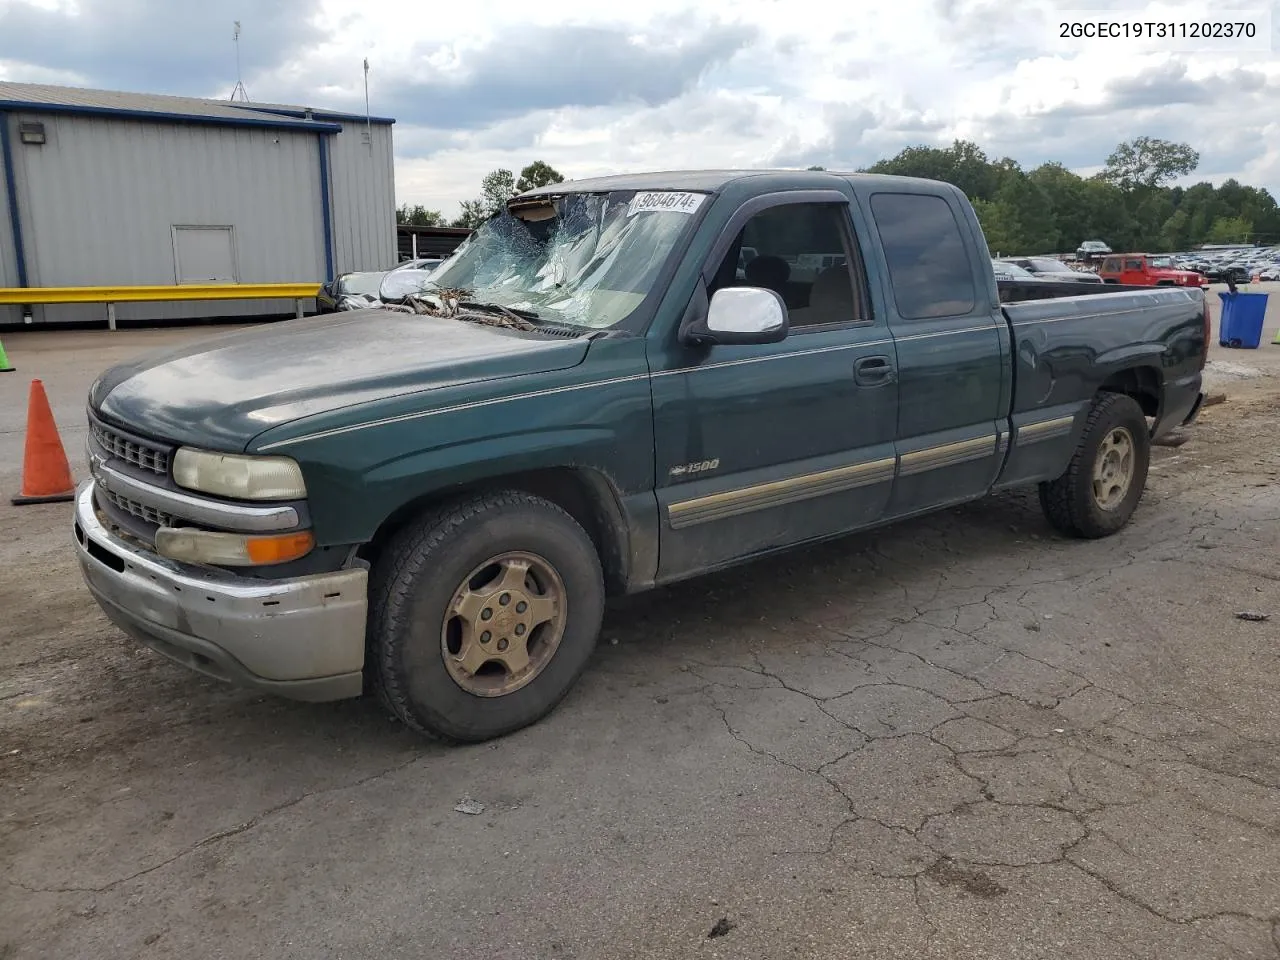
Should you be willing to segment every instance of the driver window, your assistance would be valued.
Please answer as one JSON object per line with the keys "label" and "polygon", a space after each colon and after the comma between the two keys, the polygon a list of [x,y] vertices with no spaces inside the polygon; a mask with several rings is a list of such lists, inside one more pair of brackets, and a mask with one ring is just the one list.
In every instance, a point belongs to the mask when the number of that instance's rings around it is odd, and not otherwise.
{"label": "driver window", "polygon": [[866,318],[862,299],[853,282],[842,224],[847,221],[847,213],[835,204],[788,204],[764,210],[748,220],[718,268],[709,293],[728,287],[754,286],[768,288],[779,294],[788,308],[791,328],[845,323]]}

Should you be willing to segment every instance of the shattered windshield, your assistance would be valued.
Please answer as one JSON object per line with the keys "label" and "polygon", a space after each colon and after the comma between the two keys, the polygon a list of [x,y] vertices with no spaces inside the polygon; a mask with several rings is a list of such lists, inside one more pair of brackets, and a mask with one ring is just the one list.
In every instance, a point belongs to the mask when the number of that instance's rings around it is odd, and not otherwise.
{"label": "shattered windshield", "polygon": [[695,193],[622,191],[596,194],[581,193],[519,201],[477,229],[431,277],[422,294],[441,293],[467,303],[485,305],[551,322],[598,329],[610,328],[628,317],[643,301],[656,282],[658,274],[707,196]]}

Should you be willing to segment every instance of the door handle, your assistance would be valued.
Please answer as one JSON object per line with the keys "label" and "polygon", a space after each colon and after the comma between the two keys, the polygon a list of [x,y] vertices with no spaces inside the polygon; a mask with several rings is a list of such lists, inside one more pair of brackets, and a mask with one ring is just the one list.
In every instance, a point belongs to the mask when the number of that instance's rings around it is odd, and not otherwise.
{"label": "door handle", "polygon": [[854,377],[857,384],[865,386],[874,386],[892,382],[895,375],[894,367],[889,357],[881,355],[861,358],[854,363]]}

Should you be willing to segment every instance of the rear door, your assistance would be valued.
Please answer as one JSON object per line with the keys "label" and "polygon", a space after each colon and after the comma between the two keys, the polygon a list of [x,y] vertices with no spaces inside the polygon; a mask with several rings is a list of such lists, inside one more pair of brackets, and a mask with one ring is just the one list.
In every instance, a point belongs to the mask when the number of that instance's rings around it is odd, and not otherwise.
{"label": "rear door", "polygon": [[884,320],[872,314],[847,196],[836,190],[780,192],[750,199],[735,212],[702,269],[708,296],[727,286],[763,286],[777,291],[788,307],[790,332],[784,341],[771,345],[688,347],[675,340],[675,331],[655,332],[650,348],[656,453],[657,495],[662,515],[659,580],[673,580],[754,554],[874,523],[884,514],[894,476],[897,387],[893,344]]}
{"label": "rear door", "polygon": [[889,187],[871,186],[859,198],[874,228],[889,327],[895,342],[899,381],[896,447],[899,460],[898,475],[886,515],[901,516],[984,495],[995,481],[1008,440],[1008,415],[1011,392],[1010,337],[993,284],[980,257],[986,245],[971,209],[958,191],[931,184],[906,182]]}

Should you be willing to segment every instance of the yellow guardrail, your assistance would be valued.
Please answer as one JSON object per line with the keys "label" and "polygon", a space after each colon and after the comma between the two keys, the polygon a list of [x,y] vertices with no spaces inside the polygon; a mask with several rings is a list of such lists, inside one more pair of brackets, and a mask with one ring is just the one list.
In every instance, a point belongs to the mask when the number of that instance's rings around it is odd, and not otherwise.
{"label": "yellow guardrail", "polygon": [[151,302],[207,300],[264,299],[305,299],[317,296],[321,283],[220,284],[195,284],[140,286],[0,288],[0,304],[16,305],[37,304]]}
{"label": "yellow guardrail", "polygon": [[220,300],[292,299],[295,303],[295,316],[301,318],[303,314],[302,301],[317,296],[321,285],[318,281],[305,283],[221,284],[146,285],[124,286],[12,288],[0,288],[0,305],[105,303],[108,329],[116,330],[116,303]]}

